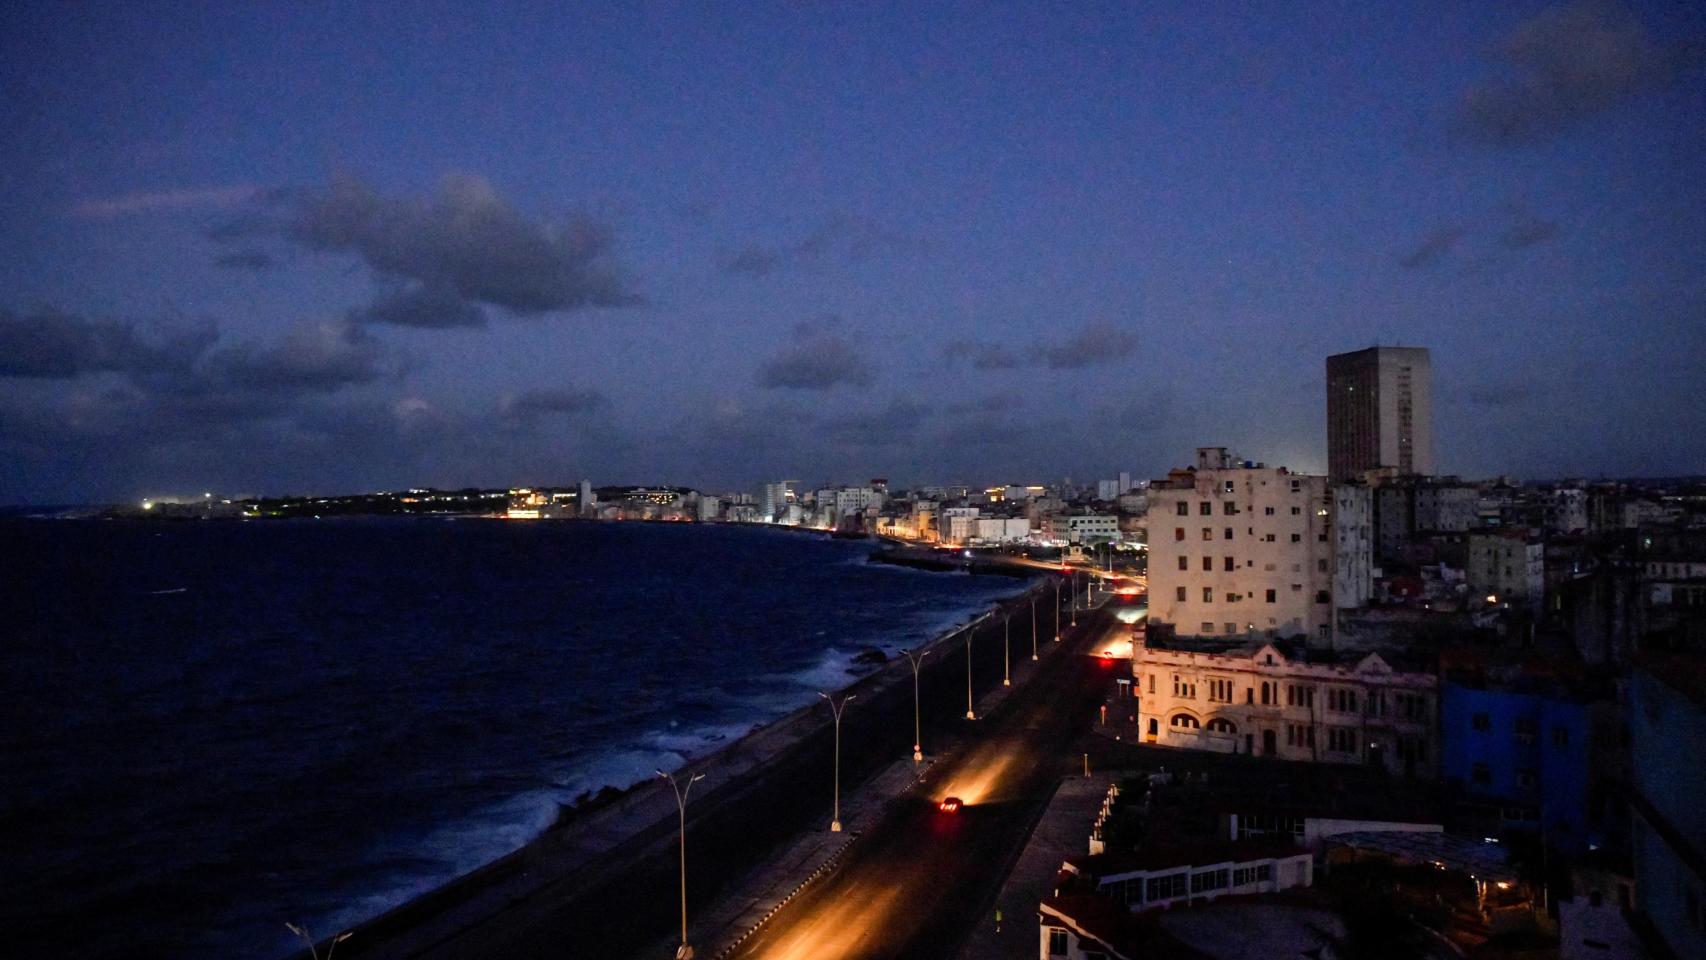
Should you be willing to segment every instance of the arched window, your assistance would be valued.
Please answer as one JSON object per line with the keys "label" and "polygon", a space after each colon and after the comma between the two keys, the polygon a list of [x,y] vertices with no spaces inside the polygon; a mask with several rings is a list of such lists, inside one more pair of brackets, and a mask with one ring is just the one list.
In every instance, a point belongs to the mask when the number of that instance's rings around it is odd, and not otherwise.
{"label": "arched window", "polygon": [[1230,721],[1226,719],[1217,717],[1210,720],[1207,724],[1208,731],[1230,734],[1237,734],[1236,726]]}
{"label": "arched window", "polygon": [[1200,726],[1199,721],[1194,717],[1187,714],[1181,713],[1173,716],[1169,722],[1171,727],[1191,729],[1198,729]]}

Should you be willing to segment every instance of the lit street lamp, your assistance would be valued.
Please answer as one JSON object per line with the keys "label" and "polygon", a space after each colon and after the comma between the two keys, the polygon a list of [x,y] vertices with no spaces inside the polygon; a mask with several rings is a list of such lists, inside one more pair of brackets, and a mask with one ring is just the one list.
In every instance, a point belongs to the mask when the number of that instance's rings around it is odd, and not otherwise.
{"label": "lit street lamp", "polygon": [[914,675],[915,713],[915,740],[913,754],[914,762],[922,761],[923,756],[921,749],[919,697],[919,681],[920,661],[928,654],[928,650],[914,655],[912,651],[904,650],[900,651],[906,656],[912,668]]}
{"label": "lit street lamp", "polygon": [[1054,642],[1061,642],[1061,625],[1060,621],[1061,599],[1060,595],[1061,585],[1060,579],[1056,578],[1054,583],[1056,596],[1056,601],[1054,606],[1055,620]]}
{"label": "lit street lamp", "polygon": [[1036,600],[1035,594],[1033,590],[1031,598],[1031,636],[1033,649],[1032,660],[1038,661],[1037,644]]}
{"label": "lit street lamp", "polygon": [[1076,573],[1075,571],[1070,575],[1071,581],[1069,592],[1071,597],[1071,614],[1070,625],[1076,627],[1076,615],[1078,603],[1076,592]]}
{"label": "lit street lamp", "polygon": [[1004,673],[1003,686],[1011,686],[1010,675],[1011,671],[1010,640],[1010,613],[1004,617]]}
{"label": "lit street lamp", "polygon": [[689,945],[687,935],[687,916],[685,854],[685,809],[688,795],[693,784],[703,779],[705,775],[701,773],[692,775],[686,782],[685,787],[678,783],[675,777],[658,769],[657,774],[670,783],[677,799],[680,822],[680,886],[681,908],[681,944],[676,953],[677,960],[690,960],[694,955],[693,948]]}
{"label": "lit street lamp", "polygon": [[971,720],[976,719],[973,703],[972,676],[972,646],[975,633],[975,625],[966,630],[967,670],[967,706],[966,719]]}
{"label": "lit street lamp", "polygon": [[828,694],[820,692],[820,696],[824,698],[830,704],[835,721],[834,805],[834,811],[830,828],[832,832],[841,832],[842,826],[839,817],[839,734],[841,723],[841,718],[847,703],[856,698],[856,694],[850,694],[844,697],[839,705]]}

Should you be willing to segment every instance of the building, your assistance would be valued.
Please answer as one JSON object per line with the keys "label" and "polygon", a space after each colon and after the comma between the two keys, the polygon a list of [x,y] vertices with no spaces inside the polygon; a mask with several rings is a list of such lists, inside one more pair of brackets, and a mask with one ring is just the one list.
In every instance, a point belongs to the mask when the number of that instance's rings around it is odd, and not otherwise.
{"label": "building", "polygon": [[1540,607],[1544,599],[1545,563],[1544,544],[1520,529],[1470,533],[1467,541],[1466,574],[1471,588],[1503,603],[1534,608]]}
{"label": "building", "polygon": [[596,497],[589,479],[584,479],[579,482],[577,501],[577,512],[583,517],[593,516],[596,506]]}
{"label": "building", "polygon": [[1706,764],[1697,746],[1706,740],[1706,660],[1696,655],[1639,656],[1630,675],[1628,716],[1632,772],[1628,793],[1631,808],[1636,908],[1643,921],[1636,927],[1664,945],[1653,953],[1677,957],[1706,957],[1706,804],[1701,804],[1701,785],[1706,782]]}
{"label": "building", "polygon": [[947,545],[964,545],[977,536],[980,509],[976,507],[949,507],[943,509],[938,520],[938,530],[940,542]]}
{"label": "building", "polygon": [[1374,496],[1370,487],[1354,484],[1339,484],[1332,488],[1332,542],[1334,551],[1332,593],[1334,604],[1341,609],[1355,609],[1365,605],[1373,596],[1375,572],[1374,559]]}
{"label": "building", "polygon": [[[758,503],[761,522],[789,522],[790,513],[788,507],[796,505],[797,495],[792,485],[798,481],[784,480],[765,484],[761,491]],[[798,522],[796,510],[794,522]]]}
{"label": "building", "polygon": [[1096,854],[1066,860],[1061,869],[1081,884],[1135,912],[1209,900],[1226,895],[1252,895],[1312,885],[1312,852],[1279,839],[1208,842],[1195,846],[1164,846]]}
{"label": "building", "polygon": [[1002,544],[1023,542],[1030,537],[1030,523],[1025,517],[994,517],[978,516],[976,520],[975,540],[987,544]]}
{"label": "building", "polygon": [[1336,480],[1353,480],[1374,469],[1394,468],[1401,474],[1432,474],[1434,469],[1431,406],[1431,360],[1426,348],[1378,347],[1330,356],[1326,360],[1329,474]]}
{"label": "building", "polygon": [[1042,517],[1041,532],[1044,539],[1065,543],[1093,544],[1120,541],[1120,534],[1117,516],[1105,515],[1077,515],[1055,514]]}
{"label": "building", "polygon": [[1510,685],[1468,683],[1449,680],[1441,688],[1441,776],[1465,796],[1490,812],[1487,825],[1512,832],[1539,832],[1551,848],[1573,854],[1585,852],[1589,843],[1590,727],[1587,703],[1520,678]]}
{"label": "building", "polygon": [[1329,540],[1327,481],[1325,477],[1300,475],[1231,457],[1224,448],[1200,448],[1194,470],[1178,470],[1148,487],[1150,621],[1169,624],[1181,636],[1290,636],[1301,634],[1325,641],[1331,634],[1333,548]]}
{"label": "building", "polygon": [[1168,640],[1151,637],[1134,640],[1132,666],[1142,741],[1189,749],[1268,756],[1289,760],[1370,765],[1411,777],[1431,777],[1437,765],[1437,674],[1416,664],[1399,667],[1378,652],[1359,653],[1313,650],[1280,641]]}

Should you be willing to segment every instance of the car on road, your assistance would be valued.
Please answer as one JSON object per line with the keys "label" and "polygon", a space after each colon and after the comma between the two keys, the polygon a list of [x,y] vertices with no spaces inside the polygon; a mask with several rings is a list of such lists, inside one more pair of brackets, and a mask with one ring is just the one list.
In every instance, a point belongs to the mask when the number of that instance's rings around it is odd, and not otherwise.
{"label": "car on road", "polygon": [[961,799],[957,797],[949,796],[940,801],[938,808],[941,812],[953,814],[959,811],[962,805]]}

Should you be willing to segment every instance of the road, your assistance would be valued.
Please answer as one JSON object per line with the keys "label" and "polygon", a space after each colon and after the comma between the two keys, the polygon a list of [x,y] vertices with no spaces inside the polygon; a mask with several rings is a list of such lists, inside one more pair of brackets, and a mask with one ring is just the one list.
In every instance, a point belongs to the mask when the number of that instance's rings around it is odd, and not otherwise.
{"label": "road", "polygon": [[[953,955],[972,925],[979,922],[1062,774],[1080,769],[1074,743],[1084,734],[1120,661],[1091,656],[1121,626],[1098,614],[1095,628],[1068,637],[1068,656],[1052,658],[992,716],[979,720],[975,739],[934,767],[928,792],[895,802],[882,820],[855,843],[842,867],[788,905],[733,955],[746,960],[826,960],[830,958],[938,958]],[[966,805],[957,815],[940,812],[935,803],[945,796],[958,796]]]}

